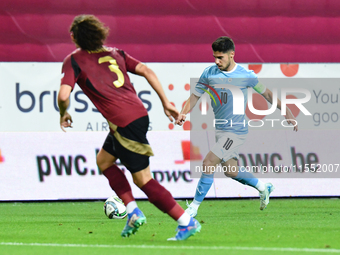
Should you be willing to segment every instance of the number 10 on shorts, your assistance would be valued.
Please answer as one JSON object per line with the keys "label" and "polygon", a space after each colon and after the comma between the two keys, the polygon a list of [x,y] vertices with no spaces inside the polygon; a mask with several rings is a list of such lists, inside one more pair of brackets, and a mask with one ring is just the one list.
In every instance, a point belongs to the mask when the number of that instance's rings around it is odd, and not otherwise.
{"label": "number 10 on shorts", "polygon": [[233,139],[232,141],[229,137],[223,146],[224,149],[227,150],[230,148],[233,143]]}

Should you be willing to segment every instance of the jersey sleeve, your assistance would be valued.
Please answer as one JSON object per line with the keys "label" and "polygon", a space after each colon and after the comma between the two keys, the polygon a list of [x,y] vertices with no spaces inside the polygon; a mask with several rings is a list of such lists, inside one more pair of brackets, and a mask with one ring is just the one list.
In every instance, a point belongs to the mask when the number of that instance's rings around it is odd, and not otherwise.
{"label": "jersey sleeve", "polygon": [[72,87],[72,91],[75,85],[76,81],[76,79],[75,74],[72,66],[71,55],[69,55],[64,59],[62,67],[62,72],[63,76],[61,80],[61,85],[68,85]]}
{"label": "jersey sleeve", "polygon": [[208,68],[204,70],[198,82],[196,83],[194,92],[192,93],[195,95],[199,97],[201,97],[205,92],[205,91],[207,88],[208,87],[203,84],[208,84],[209,86],[208,72]]}
{"label": "jersey sleeve", "polygon": [[255,71],[250,70],[248,74],[248,86],[253,88],[259,83],[257,75],[253,72]]}
{"label": "jersey sleeve", "polygon": [[127,71],[128,71],[135,74],[135,70],[136,66],[140,63],[140,61],[136,59],[124,51],[123,50],[119,50],[119,53],[123,56],[125,60],[126,66]]}
{"label": "jersey sleeve", "polygon": [[257,92],[260,94],[263,94],[266,90],[266,86],[260,82],[259,81],[257,75],[252,71],[250,71],[249,76],[249,81],[250,87],[251,87]]}

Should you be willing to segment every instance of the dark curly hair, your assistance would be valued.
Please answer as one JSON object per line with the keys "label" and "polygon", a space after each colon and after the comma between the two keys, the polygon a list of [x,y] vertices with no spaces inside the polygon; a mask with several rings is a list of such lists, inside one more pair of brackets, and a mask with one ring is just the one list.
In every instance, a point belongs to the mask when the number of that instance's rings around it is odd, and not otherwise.
{"label": "dark curly hair", "polygon": [[89,51],[95,51],[100,49],[103,45],[109,33],[109,28],[104,25],[98,18],[93,15],[79,15],[74,18],[70,28],[70,32],[73,33],[74,41],[81,49]]}

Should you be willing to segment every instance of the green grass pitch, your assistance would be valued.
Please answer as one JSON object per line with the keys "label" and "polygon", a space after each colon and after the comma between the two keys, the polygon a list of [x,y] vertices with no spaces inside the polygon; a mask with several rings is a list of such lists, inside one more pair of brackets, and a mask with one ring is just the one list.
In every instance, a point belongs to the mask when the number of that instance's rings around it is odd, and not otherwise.
{"label": "green grass pitch", "polygon": [[[137,233],[129,238],[121,238],[120,233],[126,223],[126,219],[121,220],[115,219],[110,220],[103,213],[103,201],[95,202],[51,202],[29,203],[0,203],[0,254],[20,255],[57,254],[125,254],[135,254],[139,255],[150,254],[193,254],[197,255],[202,254],[259,254],[263,255],[272,254],[340,254],[340,199],[272,199],[265,211],[259,211],[259,199],[243,199],[241,200],[205,200],[201,205],[197,219],[202,225],[201,232],[185,241],[177,242],[165,241],[170,237],[174,236],[177,225],[170,217],[162,213],[147,201],[136,201],[148,219],[148,223],[141,227]],[[178,201],[184,209],[185,201]]]}

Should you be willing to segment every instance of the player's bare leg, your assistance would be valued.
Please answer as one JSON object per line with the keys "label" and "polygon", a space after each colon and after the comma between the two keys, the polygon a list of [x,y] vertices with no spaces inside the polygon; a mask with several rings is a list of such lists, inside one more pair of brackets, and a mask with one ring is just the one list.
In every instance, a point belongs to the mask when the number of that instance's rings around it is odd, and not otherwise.
{"label": "player's bare leg", "polygon": [[111,166],[116,162],[117,158],[112,155],[104,150],[105,149],[101,149],[98,153],[96,159],[96,161],[97,165],[101,172],[102,172]]}

